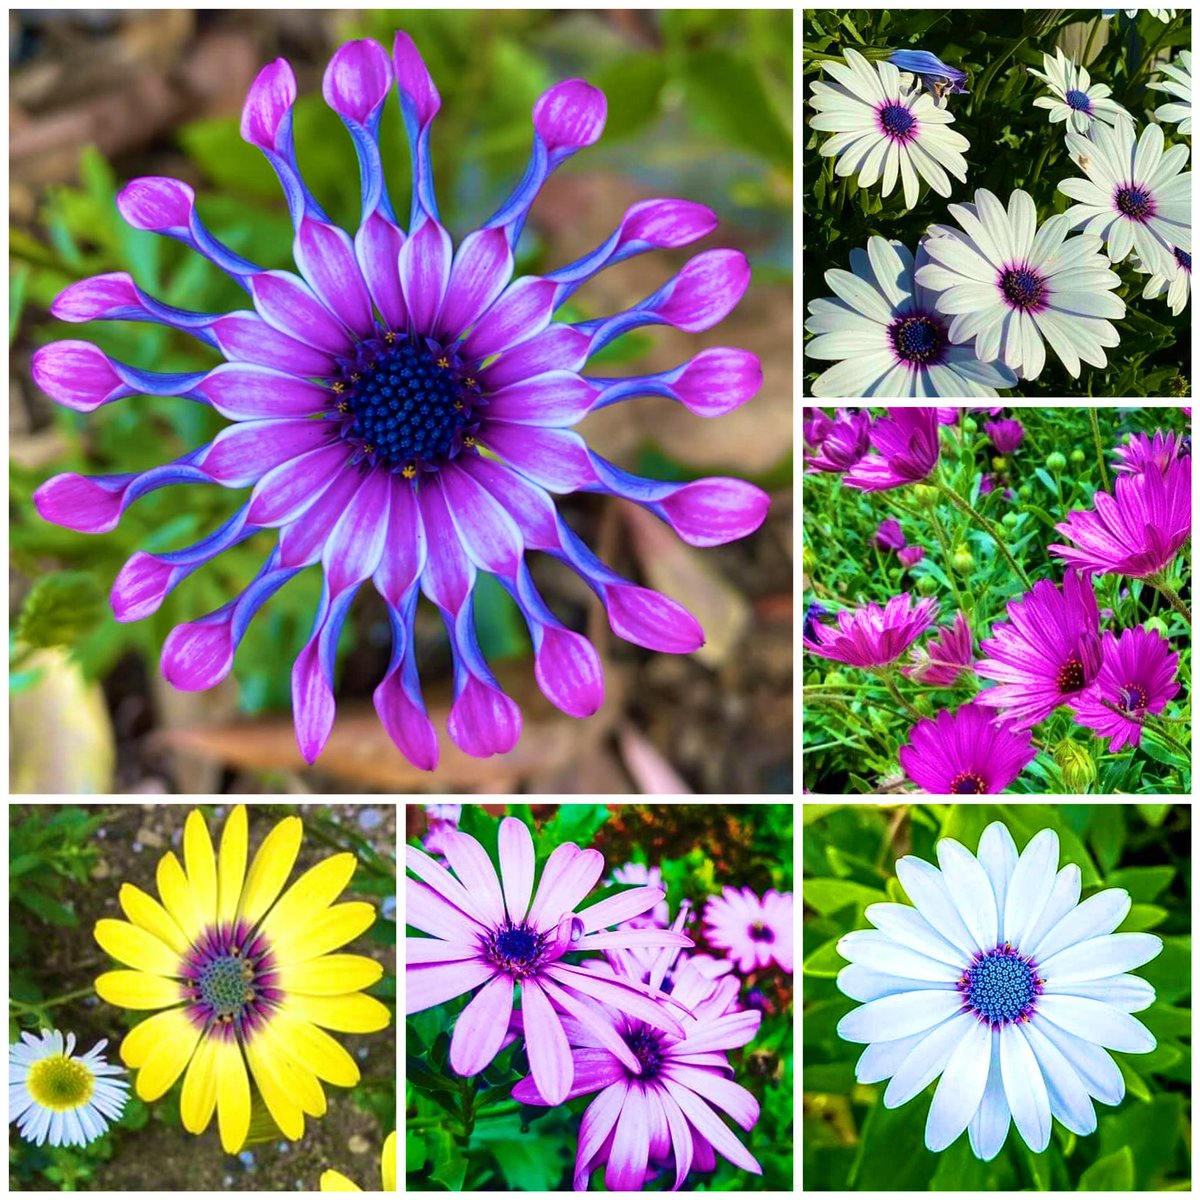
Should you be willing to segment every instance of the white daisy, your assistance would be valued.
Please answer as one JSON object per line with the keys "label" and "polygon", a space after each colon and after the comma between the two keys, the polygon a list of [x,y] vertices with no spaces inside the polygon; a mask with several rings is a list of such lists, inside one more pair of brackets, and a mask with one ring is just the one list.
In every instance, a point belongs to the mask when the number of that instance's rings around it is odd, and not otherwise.
{"label": "white daisy", "polygon": [[1097,120],[1112,125],[1121,120],[1132,120],[1132,114],[1110,98],[1112,90],[1105,84],[1092,83],[1087,69],[1066,57],[1061,48],[1056,48],[1056,57],[1043,53],[1044,73],[1030,67],[1030,73],[1044,80],[1059,98],[1042,96],[1033,101],[1033,106],[1049,109],[1051,123],[1067,121],[1070,129],[1085,134]]}
{"label": "white daisy", "polygon": [[948,332],[952,343],[974,342],[975,355],[986,362],[999,358],[1024,379],[1036,379],[1045,363],[1045,339],[1075,379],[1080,374],[1080,360],[1101,368],[1107,364],[1104,348],[1118,346],[1120,339],[1110,320],[1125,316],[1125,304],[1111,292],[1121,282],[1102,253],[1099,236],[1067,237],[1070,225],[1065,214],[1051,217],[1039,228],[1033,199],[1021,189],[1011,193],[1007,211],[995,195],[982,188],[975,193],[975,204],[949,205],[949,210],[963,229],[932,225],[925,247],[932,262],[916,271],[917,282],[938,292],[936,309],[953,318]]}
{"label": "white daisy", "polygon": [[1163,9],[1153,8],[1145,9],[1134,8],[1122,10],[1102,10],[1102,15],[1105,19],[1109,19],[1123,11],[1128,19],[1136,20],[1142,11],[1148,12],[1152,16],[1165,23],[1174,18],[1176,14],[1176,9]]}
{"label": "white daisy", "polygon": [[[1174,256],[1176,263],[1174,271],[1166,273],[1152,272],[1142,294],[1144,298],[1153,299],[1166,292],[1169,309],[1175,315],[1181,314],[1188,305],[1190,294],[1191,254],[1175,247]],[[1135,258],[1132,265],[1136,271],[1146,273],[1145,265],[1140,260]]]}
{"label": "white daisy", "polygon": [[1162,72],[1170,78],[1149,83],[1147,87],[1162,91],[1176,98],[1172,102],[1159,106],[1153,113],[1160,122],[1178,122],[1178,133],[1191,135],[1191,75],[1190,71],[1191,57],[1190,50],[1180,50],[1175,61],[1162,67]]}
{"label": "white daisy", "polygon": [[890,195],[900,177],[907,209],[918,203],[919,173],[939,195],[950,196],[952,186],[946,171],[965,182],[967,166],[962,153],[970,147],[966,138],[947,127],[955,119],[947,109],[937,107],[929,94],[920,91],[914,78],[904,87],[898,68],[888,61],[870,62],[852,49],[845,50],[846,64],[827,62],[822,64],[836,82],[814,82],[811,103],[816,112],[809,122],[812,129],[835,133],[819,148],[823,156],[839,155],[835,170],[840,177],[858,173],[858,186],[868,189],[882,178],[882,196]]}
{"label": "white daisy", "polygon": [[1007,827],[996,821],[983,832],[976,856],[951,838],[936,845],[940,870],[910,855],[896,862],[897,876],[915,907],[891,903],[869,905],[865,913],[875,930],[852,932],[838,942],[838,952],[853,963],[838,975],[839,990],[863,1004],[841,1019],[837,1033],[848,1042],[868,1043],[855,1068],[859,1083],[889,1082],[882,1101],[888,1109],[907,1103],[940,1076],[926,1122],[925,1145],[934,1152],[946,1149],[967,1129],[972,1151],[985,1162],[998,1155],[1013,1121],[1031,1151],[1043,1152],[1049,1143],[1052,1117],[1077,1136],[1089,1135],[1098,1125],[1092,1098],[1113,1106],[1124,1098],[1124,1077],[1106,1050],[1141,1053],[1155,1049],[1155,1038],[1131,1013],[1149,1008],[1156,996],[1151,984],[1126,972],[1158,956],[1163,943],[1151,933],[1113,934],[1131,908],[1130,894],[1121,889],[1104,890],[1080,903],[1081,875],[1073,863],[1058,870],[1059,843],[1053,830],[1038,832],[1019,855]]}
{"label": "white daisy", "polygon": [[43,1031],[40,1037],[23,1031],[21,1042],[10,1045],[9,1068],[9,1093],[10,1123],[16,1123],[23,1138],[40,1146],[48,1141],[52,1145],[86,1145],[106,1132],[109,1121],[120,1118],[127,1098],[128,1082],[108,1076],[124,1075],[124,1068],[108,1064],[101,1054],[108,1041],[103,1039],[85,1055],[74,1057],[75,1034],[67,1034],[65,1044],[61,1031]]}
{"label": "white daisy", "polygon": [[1065,212],[1071,227],[1084,226],[1084,233],[1104,236],[1107,254],[1114,263],[1124,260],[1133,248],[1146,265],[1157,271],[1169,272],[1175,245],[1190,252],[1190,172],[1179,174],[1190,155],[1187,146],[1177,144],[1164,152],[1162,126],[1148,122],[1135,145],[1133,125],[1122,123],[1113,129],[1097,124],[1088,139],[1072,132],[1065,135],[1069,153],[1089,178],[1061,180],[1057,189],[1079,202]]}
{"label": "white daisy", "polygon": [[915,258],[901,242],[870,237],[866,252],[859,247],[850,252],[851,271],[829,270],[824,278],[838,298],[812,300],[806,330],[817,335],[804,349],[809,358],[842,360],[815,379],[812,395],[819,397],[995,397],[995,388],[1012,388],[1017,378],[1000,363],[978,361],[972,349],[950,344],[947,320],[934,309],[934,295],[914,280],[914,270],[929,262],[921,244]]}

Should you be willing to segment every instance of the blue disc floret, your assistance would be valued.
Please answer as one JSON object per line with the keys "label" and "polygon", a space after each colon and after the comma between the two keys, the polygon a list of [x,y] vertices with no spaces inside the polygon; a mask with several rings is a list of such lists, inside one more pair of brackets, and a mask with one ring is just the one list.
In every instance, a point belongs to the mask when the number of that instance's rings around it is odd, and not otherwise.
{"label": "blue disc floret", "polygon": [[978,953],[956,984],[967,1009],[974,1012],[979,1019],[993,1026],[1028,1021],[1033,1014],[1037,996],[1041,994],[1044,982],[1038,975],[1037,965],[1031,956],[1023,956],[1007,942],[985,953]]}

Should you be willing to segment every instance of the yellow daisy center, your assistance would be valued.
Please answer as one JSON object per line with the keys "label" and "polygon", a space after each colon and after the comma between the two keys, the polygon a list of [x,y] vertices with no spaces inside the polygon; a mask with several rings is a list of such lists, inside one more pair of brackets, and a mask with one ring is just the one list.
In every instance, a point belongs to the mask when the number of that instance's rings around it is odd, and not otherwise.
{"label": "yellow daisy center", "polygon": [[27,1081],[27,1085],[30,1095],[39,1106],[58,1112],[75,1109],[88,1103],[94,1091],[94,1077],[88,1068],[76,1060],[58,1054],[42,1059],[32,1066]]}

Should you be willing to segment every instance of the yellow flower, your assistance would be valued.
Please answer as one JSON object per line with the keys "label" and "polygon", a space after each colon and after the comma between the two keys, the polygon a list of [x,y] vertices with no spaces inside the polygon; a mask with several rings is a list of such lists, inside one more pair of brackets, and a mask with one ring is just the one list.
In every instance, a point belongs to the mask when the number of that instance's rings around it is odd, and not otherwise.
{"label": "yellow flower", "polygon": [[185,1073],[181,1097],[181,1122],[190,1133],[200,1134],[209,1126],[215,1107],[223,1149],[234,1154],[244,1145],[251,1117],[251,1076],[272,1118],[289,1140],[303,1137],[305,1115],[318,1118],[327,1110],[322,1082],[348,1088],[358,1083],[359,1071],[352,1056],[324,1030],[362,1034],[386,1028],[391,1013],[380,1001],[359,992],[382,977],[382,965],[364,956],[330,953],[364,932],[376,918],[372,905],[362,902],[333,903],[354,876],[354,854],[337,854],[309,869],[284,892],[301,844],[300,818],[286,817],[265,838],[248,868],[248,826],[245,806],[238,806],[228,815],[217,856],[201,813],[193,810],[185,823],[182,866],[172,851],[158,862],[157,885],[162,903],[130,883],[121,887],[118,900],[129,921],[101,919],[93,932],[102,949],[130,969],[110,971],[95,979],[96,992],[111,1004],[130,1009],[161,1010],[130,1030],[119,1049],[126,1066],[137,1070],[136,1092],[145,1102],[159,1099]]}
{"label": "yellow flower", "polygon": [[[385,1140],[381,1158],[382,1192],[396,1192],[396,1155],[395,1142],[396,1134],[394,1130]],[[362,1190],[351,1180],[339,1172],[327,1169],[320,1178],[320,1191],[351,1191],[358,1192]]]}

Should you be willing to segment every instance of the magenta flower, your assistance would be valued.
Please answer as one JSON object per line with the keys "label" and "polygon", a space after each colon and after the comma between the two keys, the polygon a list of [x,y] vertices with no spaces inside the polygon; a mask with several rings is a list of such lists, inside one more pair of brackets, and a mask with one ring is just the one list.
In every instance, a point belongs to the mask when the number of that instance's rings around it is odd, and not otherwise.
{"label": "magenta flower", "polygon": [[998,485],[999,481],[997,476],[990,472],[982,473],[979,490],[981,495],[989,494],[995,490]]}
{"label": "magenta flower", "polygon": [[425,850],[432,855],[444,856],[446,834],[456,831],[461,817],[462,804],[439,804],[425,806],[428,822],[428,829],[422,840],[422,844]]}
{"label": "magenta flower", "polygon": [[899,749],[899,763],[909,778],[928,794],[998,794],[1004,792],[1036,756],[1030,732],[1020,733],[973,702],[959,707],[956,711],[942,710],[935,719],[921,720],[911,731],[909,743]]}
{"label": "magenta flower", "polygon": [[1074,705],[1078,723],[1095,731],[1098,736],[1112,738],[1107,749],[1114,753],[1126,747],[1140,745],[1143,717],[1160,713],[1181,688],[1175,679],[1179,660],[1178,654],[1171,652],[1168,642],[1157,632],[1138,626],[1121,632],[1119,639],[1109,632],[1103,634],[1103,658],[1100,670],[1093,684],[1080,695]]}
{"label": "magenta flower", "polygon": [[929,686],[945,687],[952,686],[964,671],[969,671],[974,665],[971,630],[964,614],[957,611],[953,624],[940,629],[937,635],[924,647],[914,646],[910,655],[911,666],[902,667],[902,672],[911,679]]}
{"label": "magenta flower", "polygon": [[406,1012],[412,1014],[481,988],[456,1020],[450,1046],[450,1065],[464,1077],[482,1072],[502,1047],[519,986],[530,1067],[542,1095],[559,1104],[572,1089],[574,1069],[559,1013],[574,1017],[610,1047],[620,1042],[593,1013],[597,1001],[612,1003],[656,1030],[682,1037],[682,1027],[657,990],[561,961],[565,954],[614,948],[691,946],[690,938],[670,930],[603,930],[651,908],[663,898],[662,888],[638,887],[575,911],[604,871],[603,855],[568,843],[557,847],[547,859],[534,895],[534,846],[529,830],[518,818],[503,819],[499,831],[500,876],[478,840],[460,832],[444,834],[445,853],[454,875],[415,847],[406,847],[407,866],[419,879],[406,878],[406,923],[433,936],[406,939]]}
{"label": "magenta flower", "polygon": [[804,407],[802,411],[802,433],[805,444],[812,448],[818,447],[825,439],[834,426],[834,420],[819,407]]}
{"label": "magenta flower", "polygon": [[[567,1098],[600,1092],[581,1119],[574,1177],[574,1190],[587,1190],[592,1170],[605,1163],[605,1184],[610,1191],[637,1191],[662,1168],[674,1165],[673,1190],[678,1190],[691,1170],[713,1171],[718,1153],[743,1170],[761,1175],[761,1167],[715,1111],[724,1111],[745,1131],[758,1121],[759,1105],[750,1092],[733,1082],[725,1051],[745,1045],[757,1032],[762,1013],[731,1008],[739,987],[733,978],[715,980],[687,961],[675,971],[672,997],[687,1010],[681,1013],[682,1036],[668,1034],[614,1005],[602,1004],[594,1026],[569,1017],[562,1021],[573,1049],[575,1082]],[[513,1097],[525,1104],[552,1104],[536,1077],[523,1080],[513,1089]],[[663,954],[655,971],[661,980],[673,955]],[[610,1039],[614,1035],[624,1053],[618,1054]],[[598,1036],[601,1019],[607,1032],[603,1040]]]}
{"label": "magenta flower", "polygon": [[992,420],[984,423],[984,429],[997,452],[1002,455],[1014,453],[1019,447],[1024,437],[1024,430],[1020,421],[1013,419]]}
{"label": "magenta flower", "polygon": [[[296,273],[264,268],[227,249],[201,223],[191,186],[170,178],[135,178],[117,198],[128,223],[179,240],[225,271],[247,294],[252,309],[213,315],[168,307],[141,291],[125,272],[72,283],[52,305],[60,320],[141,320],[188,332],[226,360],[209,372],[158,374],[112,360],[90,341],[60,341],[41,348],[33,359],[34,380],[57,402],[84,413],[134,394],[187,397],[234,421],[209,444],[140,474],[53,477],[36,492],[37,510],[49,521],[88,533],[111,531],[129,503],[157,488],[186,482],[253,489],[246,504],[221,528],[190,549],[163,554],[135,553],[117,577],[111,600],[118,621],[146,618],[179,582],[228,548],[263,530],[277,530],[277,544],[248,588],[218,610],[174,629],[163,648],[163,674],[179,689],[210,688],[229,672],[237,646],[260,605],[304,567],[320,562],[325,580],[313,630],[291,673],[297,742],[306,761],[315,761],[332,730],[338,635],[358,587],[370,580],[388,605],[394,650],[374,702],[389,736],[416,766],[433,769],[438,741],[423,702],[413,652],[414,611],[421,591],[441,611],[454,661],[454,696],[447,729],[461,750],[481,758],[511,750],[521,734],[521,712],[499,687],[477,643],[472,604],[478,575],[492,573],[514,598],[530,628],[537,682],[552,703],[576,718],[593,714],[604,700],[600,661],[589,641],[557,620],[536,589],[525,558],[534,550],[560,558],[600,596],[615,634],[652,649],[685,654],[703,644],[701,627],[679,604],[610,572],[560,518],[552,496],[583,490],[620,496],[647,507],[693,546],[719,545],[759,527],[770,501],[759,488],[731,478],[662,483],[627,474],[597,454],[570,428],[588,413],[637,395],[662,394],[706,418],[730,411],[754,395],[762,382],[759,360],[740,349],[709,348],[675,369],[617,380],[582,374],[590,357],[626,331],[651,324],[703,332],[727,316],[749,284],[750,268],[740,251],[719,248],[698,254],[661,288],[626,312],[577,323],[556,322],[553,315],[585,282],[606,267],[653,249],[683,247],[712,232],[717,219],[704,205],[669,199],[635,203],[603,246],[546,276],[514,276],[514,249],[540,185],[570,156],[599,140],[607,114],[604,94],[580,79],[557,83],[533,105],[533,154],[523,178],[495,215],[454,246],[435,199],[429,141],[441,98],[411,38],[397,32],[391,57],[371,39],[343,44],[325,70],[323,94],[353,139],[362,181],[362,217],[353,237],[333,224],[304,185],[293,145],[294,74],[282,58],[261,70],[242,110],[242,137],[263,152],[280,179],[295,230]],[[388,196],[377,133],[394,82],[410,141],[414,185],[410,219],[403,227]]]}
{"label": "magenta flower", "polygon": [[1049,550],[1080,571],[1098,574],[1113,573],[1138,578],[1154,575],[1168,565],[1191,534],[1191,471],[1190,456],[1169,461],[1162,473],[1151,469],[1138,474],[1124,474],[1114,482],[1115,496],[1098,490],[1093,497],[1094,511],[1072,511],[1065,522],[1054,527],[1077,544],[1079,548],[1051,543]]}
{"label": "magenta flower", "polygon": [[866,409],[841,409],[837,420],[822,430],[819,443],[814,443],[816,452],[805,454],[805,467],[808,472],[843,472],[852,467],[866,454],[870,443],[871,417]]}
{"label": "magenta flower", "polygon": [[1182,437],[1178,437],[1173,431],[1159,431],[1152,436],[1141,433],[1133,434],[1125,445],[1116,447],[1117,460],[1112,468],[1118,473],[1141,474],[1152,468],[1161,474],[1165,474],[1168,466],[1184,453]]}
{"label": "magenta flower", "polygon": [[863,457],[844,477],[845,485],[867,491],[886,490],[923,480],[929,475],[937,464],[939,453],[939,433],[938,410],[934,408],[888,408],[888,417],[875,421],[870,431],[870,441],[879,453]]}
{"label": "magenta flower", "polygon": [[818,656],[864,668],[881,667],[895,662],[936,618],[938,603],[933,597],[920,599],[913,605],[911,595],[906,592],[889,600],[884,608],[873,602],[859,610],[842,610],[836,614],[838,627],[834,629],[815,620],[811,623],[812,635],[803,637],[804,648]]}
{"label": "magenta flower", "polygon": [[994,625],[991,638],[981,641],[980,648],[985,657],[974,666],[977,674],[1000,684],[979,693],[977,703],[1007,710],[1007,716],[1017,730],[1029,729],[1061,704],[1069,703],[1096,677],[1101,661],[1098,608],[1091,580],[1067,570],[1061,590],[1048,580],[1037,581],[1030,592],[1007,604],[1009,621]]}
{"label": "magenta flower", "polygon": [[900,551],[906,544],[906,539],[900,524],[895,518],[887,518],[880,523],[873,540],[876,546],[882,550],[889,550]]}
{"label": "magenta flower", "polygon": [[910,568],[923,559],[925,555],[925,549],[920,546],[907,546],[898,550],[898,557],[902,565],[906,568]]}
{"label": "magenta flower", "polygon": [[712,946],[726,950],[740,972],[747,973],[776,964],[784,971],[792,974],[794,961],[793,930],[793,895],[769,890],[761,899],[750,889],[725,886],[721,895],[708,899],[703,918],[706,938]]}

